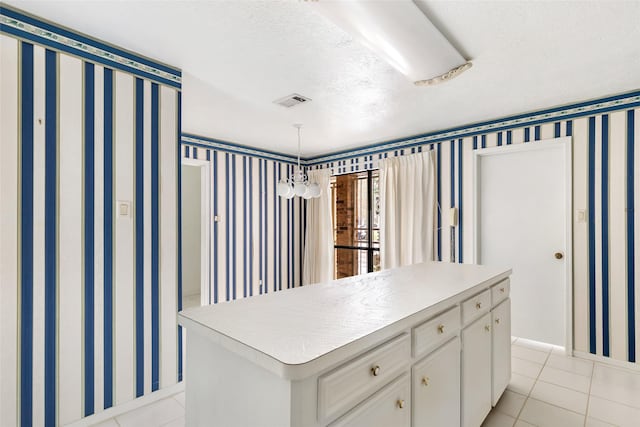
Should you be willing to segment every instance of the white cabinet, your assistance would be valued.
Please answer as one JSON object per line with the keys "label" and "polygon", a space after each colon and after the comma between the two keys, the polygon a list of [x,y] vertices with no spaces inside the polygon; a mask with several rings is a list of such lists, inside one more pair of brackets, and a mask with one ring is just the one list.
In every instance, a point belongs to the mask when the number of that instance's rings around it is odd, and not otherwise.
{"label": "white cabinet", "polygon": [[413,411],[413,427],[425,427],[429,426],[448,427],[460,427],[460,338],[456,336],[424,359],[416,364],[412,369]]}
{"label": "white cabinet", "polygon": [[495,406],[509,383],[511,374],[511,329],[510,324],[511,302],[509,297],[492,310],[492,340],[493,344],[492,361],[492,372],[493,376],[492,385],[492,405]]}
{"label": "white cabinet", "polygon": [[388,385],[338,420],[330,425],[330,427],[363,427],[380,426],[411,427],[411,394],[409,376],[405,374]]}
{"label": "white cabinet", "polygon": [[[483,266],[442,263],[424,263],[353,278],[234,301],[230,303],[185,310],[178,315],[180,324],[188,328],[189,342],[186,362],[187,424],[191,426],[209,426],[212,420],[224,427],[361,427],[479,427],[491,408],[493,384],[495,397],[501,394],[508,377],[510,354],[508,323],[508,270]],[[492,354],[492,328],[504,324],[505,328],[496,330],[495,347]],[[261,327],[255,328],[257,318]]]}
{"label": "white cabinet", "polygon": [[479,427],[491,409],[492,397],[492,374],[491,370],[492,358],[491,313],[486,314],[464,329],[461,334],[462,342],[462,382],[462,427]]}

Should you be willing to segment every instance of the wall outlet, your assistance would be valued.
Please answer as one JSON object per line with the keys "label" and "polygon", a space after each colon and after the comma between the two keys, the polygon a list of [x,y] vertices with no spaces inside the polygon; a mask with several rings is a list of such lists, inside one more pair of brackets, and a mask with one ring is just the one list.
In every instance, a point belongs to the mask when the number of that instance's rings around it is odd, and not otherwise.
{"label": "wall outlet", "polygon": [[117,201],[116,204],[116,208],[117,212],[116,213],[117,217],[122,218],[131,218],[131,202],[129,201]]}

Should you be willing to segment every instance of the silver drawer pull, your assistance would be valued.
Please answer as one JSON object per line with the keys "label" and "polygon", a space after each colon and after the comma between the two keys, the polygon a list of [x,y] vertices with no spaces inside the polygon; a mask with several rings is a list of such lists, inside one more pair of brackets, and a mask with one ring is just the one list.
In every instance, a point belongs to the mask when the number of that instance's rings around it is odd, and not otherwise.
{"label": "silver drawer pull", "polygon": [[491,326],[489,325],[485,325],[485,331],[489,332],[491,330]]}
{"label": "silver drawer pull", "polygon": [[438,324],[437,331],[438,329],[438,334],[442,334],[444,333],[445,325],[441,324],[439,326]]}
{"label": "silver drawer pull", "polygon": [[379,365],[377,365],[371,368],[371,374],[374,376],[378,376],[380,373],[380,369],[381,369]]}
{"label": "silver drawer pull", "polygon": [[500,318],[496,318],[495,321],[496,324],[500,324]]}
{"label": "silver drawer pull", "polygon": [[503,287],[501,287],[500,290],[501,293],[504,293],[505,292],[505,288]]}
{"label": "silver drawer pull", "polygon": [[421,385],[428,386],[429,384],[429,379],[430,381],[429,377],[425,377],[427,376],[423,377],[421,383],[423,384]]}
{"label": "silver drawer pull", "polygon": [[401,399],[398,399],[396,403],[396,404],[399,409],[403,409],[405,405],[405,401]]}
{"label": "silver drawer pull", "polygon": [[482,305],[482,304],[481,302],[477,302],[476,305],[476,309],[481,309]]}

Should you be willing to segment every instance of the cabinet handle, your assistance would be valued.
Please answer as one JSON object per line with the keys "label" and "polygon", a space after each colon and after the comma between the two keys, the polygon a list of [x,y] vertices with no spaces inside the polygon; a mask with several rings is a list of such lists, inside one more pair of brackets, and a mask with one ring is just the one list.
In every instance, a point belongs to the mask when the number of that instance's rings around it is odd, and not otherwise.
{"label": "cabinet handle", "polygon": [[500,290],[501,293],[504,293],[505,292],[505,288],[503,287],[501,287]]}
{"label": "cabinet handle", "polygon": [[378,376],[380,373],[380,369],[381,369],[379,365],[377,365],[371,368],[371,374],[374,376]]}
{"label": "cabinet handle", "polygon": [[438,329],[438,334],[442,334],[444,333],[445,325],[441,324],[439,326],[438,324],[437,331]]}
{"label": "cabinet handle", "polygon": [[482,305],[482,304],[481,302],[477,302],[476,305],[476,309],[481,309]]}
{"label": "cabinet handle", "polygon": [[426,377],[426,376],[422,378],[422,385],[427,386],[429,385],[429,377]]}
{"label": "cabinet handle", "polygon": [[496,318],[495,321],[496,324],[500,324],[500,318]]}
{"label": "cabinet handle", "polygon": [[405,405],[405,401],[401,399],[398,399],[396,403],[396,404],[399,409],[403,409]]}
{"label": "cabinet handle", "polygon": [[491,330],[491,326],[489,325],[485,325],[485,329],[487,332]]}

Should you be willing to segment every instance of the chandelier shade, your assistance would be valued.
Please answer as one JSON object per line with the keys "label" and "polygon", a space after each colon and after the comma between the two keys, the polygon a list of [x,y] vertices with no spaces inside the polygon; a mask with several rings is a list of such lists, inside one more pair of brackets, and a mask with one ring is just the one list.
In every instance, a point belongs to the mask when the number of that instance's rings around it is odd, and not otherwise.
{"label": "chandelier shade", "polygon": [[276,192],[278,196],[286,199],[290,199],[296,196],[306,199],[316,198],[320,197],[321,193],[320,186],[316,183],[311,183],[300,165],[300,149],[301,139],[300,134],[302,125],[298,124],[292,125],[297,128],[298,134],[298,147],[297,168],[291,176],[284,180],[279,181],[276,187]]}

